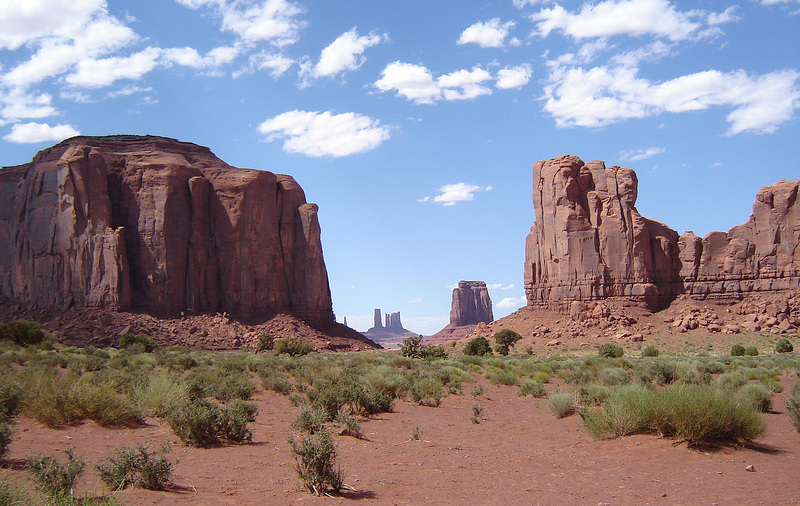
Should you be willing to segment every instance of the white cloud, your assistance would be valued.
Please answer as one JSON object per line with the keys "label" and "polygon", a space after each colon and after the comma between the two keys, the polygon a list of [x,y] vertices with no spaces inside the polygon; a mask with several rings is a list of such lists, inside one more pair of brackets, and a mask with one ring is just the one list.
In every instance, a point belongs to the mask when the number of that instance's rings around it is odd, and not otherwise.
{"label": "white cloud", "polygon": [[489,289],[504,290],[512,290],[516,287],[514,284],[510,284],[494,283],[496,284],[491,284],[487,285],[488,290]]}
{"label": "white cloud", "polygon": [[95,88],[107,86],[120,79],[138,79],[152,70],[157,66],[163,50],[157,48],[149,47],[141,51],[126,57],[113,57],[98,59],[87,58],[79,62],[74,73],[67,75],[65,81],[71,85],[80,87]]}
{"label": "white cloud", "polygon": [[528,303],[524,297],[507,297],[496,303],[497,308],[517,308],[525,305]]}
{"label": "white cloud", "polygon": [[423,299],[418,297],[407,301],[410,304],[415,304],[423,302]]}
{"label": "white cloud", "polygon": [[341,35],[328,46],[321,51],[319,60],[310,71],[310,76],[316,78],[336,75],[342,72],[356,70],[367,60],[362,55],[365,50],[382,42],[386,37],[372,32],[365,36],[359,36],[355,27]]}
{"label": "white cloud", "polygon": [[39,0],[35,1],[13,0],[4,2],[0,11],[0,49],[6,49],[15,50],[42,37],[54,35],[58,37],[69,37],[75,35],[84,25],[88,24],[93,16],[99,11],[105,10],[105,0],[73,0],[66,2],[62,0]]}
{"label": "white cloud", "polygon": [[529,17],[536,23],[536,32],[539,36],[546,37],[553,31],[559,30],[576,40],[619,35],[639,36],[648,35],[676,40],[684,40],[700,34],[702,24],[694,19],[714,20],[715,24],[736,19],[728,9],[725,13],[710,15],[704,11],[694,10],[681,12],[667,0],[607,0],[594,4],[584,3],[578,12],[569,12],[559,5],[543,9]]}
{"label": "white cloud", "polygon": [[298,40],[299,32],[306,26],[306,22],[295,19],[305,11],[300,5],[282,0],[177,0],[182,4],[192,9],[209,8],[213,10],[216,15],[222,18],[222,30],[234,32],[241,40],[250,43],[255,43],[265,41],[277,47],[283,47],[293,44]]}
{"label": "white cloud", "polygon": [[481,186],[469,184],[461,182],[461,183],[443,185],[439,190],[442,193],[433,197],[425,197],[418,200],[421,202],[433,202],[440,203],[444,206],[450,206],[454,205],[458,202],[471,201],[474,199],[474,194],[481,191],[489,191],[493,188],[489,186],[482,188]]}
{"label": "white cloud", "polygon": [[526,7],[524,6],[532,5],[530,6],[535,5],[539,3],[547,1],[548,0],[513,0],[513,5],[518,8],[520,9]]}
{"label": "white cloud", "polygon": [[43,118],[54,115],[58,112],[52,105],[52,96],[45,93],[34,94],[17,87],[9,90],[5,91],[0,88],[0,116],[3,120],[12,121],[23,119]]}
{"label": "white cloud", "polygon": [[490,81],[497,80],[497,88],[506,89],[522,86],[529,67],[525,65],[502,68],[494,78],[488,71],[476,66],[469,70],[462,69],[434,78],[433,74],[424,66],[396,61],[386,66],[382,72],[382,77],[374,83],[377,88],[382,91],[396,90],[397,95],[413,101],[418,104],[431,104],[440,100],[468,100],[492,93],[492,89],[486,84]]}
{"label": "white cloud", "polygon": [[395,61],[384,68],[381,78],[373,84],[381,91],[388,91],[395,89],[399,95],[418,104],[431,104],[435,101],[441,99],[441,90],[439,86],[434,80],[433,76],[425,66]]}
{"label": "white cloud", "polygon": [[249,68],[236,71],[231,75],[235,78],[239,77],[244,74],[252,72],[255,70],[266,70],[274,80],[284,75],[296,62],[292,59],[287,57],[282,54],[277,54],[264,51],[260,51],[262,52],[249,56]]}
{"label": "white cloud", "polygon": [[666,148],[662,147],[648,147],[650,148],[635,150],[627,150],[619,152],[619,158],[624,161],[640,161],[666,152]]}
{"label": "white cloud", "polygon": [[714,106],[726,106],[734,109],[726,118],[730,124],[728,135],[745,132],[770,133],[792,118],[794,111],[800,104],[800,72],[793,70],[776,71],[762,75],[750,76],[743,71],[724,73],[712,70],[681,76],[658,84],[637,76],[638,70],[629,66],[609,67],[602,66],[589,69],[564,67],[556,68],[550,76],[550,84],[545,86],[545,110],[555,118],[557,126],[600,127],[627,119],[648,117],[668,112],[674,113],[704,110]]}
{"label": "white cloud", "polygon": [[527,64],[512,67],[507,66],[497,72],[497,81],[495,86],[500,89],[515,89],[523,87],[528,83],[532,75],[532,70],[531,66]]}
{"label": "white cloud", "polygon": [[188,47],[163,49],[162,54],[162,60],[164,64],[169,64],[173,63],[184,66],[196,69],[201,69],[216,68],[229,63],[233,62],[243,49],[238,44],[233,46],[222,46],[212,49],[204,56],[199,53],[196,49]]}
{"label": "white cloud", "polygon": [[373,150],[390,137],[388,128],[380,125],[379,121],[368,117],[353,113],[333,114],[329,111],[323,112],[294,110],[279,115],[265,121],[257,128],[259,132],[268,136],[267,141],[284,138],[283,150],[290,153],[298,153],[313,157],[340,157]]}
{"label": "white cloud", "polygon": [[32,123],[18,124],[13,125],[11,133],[3,137],[5,140],[14,143],[36,143],[48,141],[59,141],[69,137],[73,137],[81,133],[73,127],[69,125],[60,124],[52,126],[46,123]]}
{"label": "white cloud", "polygon": [[505,23],[501,23],[499,18],[494,18],[485,23],[479,22],[472,25],[463,31],[456,43],[460,45],[471,43],[476,44],[483,48],[499,48],[504,47],[504,42],[510,31],[514,26],[514,22],[510,21]]}

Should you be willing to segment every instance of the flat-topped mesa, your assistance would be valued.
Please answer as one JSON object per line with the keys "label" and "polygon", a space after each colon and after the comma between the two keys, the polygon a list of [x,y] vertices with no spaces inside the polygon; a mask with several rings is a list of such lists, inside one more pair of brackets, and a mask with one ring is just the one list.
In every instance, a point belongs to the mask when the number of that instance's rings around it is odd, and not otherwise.
{"label": "flat-topped mesa", "polygon": [[493,321],[492,303],[488,293],[486,283],[482,281],[467,281],[461,280],[453,291],[450,316],[450,325],[455,327],[469,325],[474,325],[482,322],[489,323]]}
{"label": "flat-topped mesa", "polygon": [[635,208],[638,182],[633,170],[616,166],[607,168],[602,161],[584,162],[575,156],[563,155],[554,159],[537,162],[533,168],[533,197],[536,219],[527,238],[524,277],[528,306],[540,305],[564,308],[570,301],[587,301],[621,297],[656,308],[666,305],[679,294],[686,293],[694,297],[738,300],[748,292],[798,289],[800,215],[797,199],[798,182],[783,181],[759,191],[751,220],[727,232],[711,232],[702,240],[689,231],[679,238],[677,233],[662,223],[642,217]]}
{"label": "flat-topped mesa", "polygon": [[334,323],[328,279],[323,259],[316,205],[306,203],[304,192],[292,177],[259,170],[234,168],[219,159],[207,148],[162,137],[142,136],[111,136],[107,137],[74,137],[37,154],[31,163],[0,170],[0,270],[11,274],[2,278],[0,289],[9,300],[28,308],[88,306],[171,315],[222,311],[241,318],[260,318],[287,311],[318,327]]}

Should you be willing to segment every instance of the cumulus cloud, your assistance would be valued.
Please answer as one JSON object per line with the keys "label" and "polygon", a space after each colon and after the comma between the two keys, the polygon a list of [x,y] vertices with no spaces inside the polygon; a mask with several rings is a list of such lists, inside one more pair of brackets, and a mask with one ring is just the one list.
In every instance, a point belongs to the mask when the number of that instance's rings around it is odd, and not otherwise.
{"label": "cumulus cloud", "polygon": [[472,25],[463,31],[456,43],[460,45],[472,43],[476,44],[483,48],[499,48],[504,47],[506,38],[513,27],[515,23],[511,21],[505,23],[501,23],[499,18],[494,18],[485,23],[479,22]]}
{"label": "cumulus cloud", "polygon": [[640,36],[649,35],[674,41],[703,36],[715,31],[703,31],[703,21],[713,21],[714,25],[735,20],[732,9],[720,14],[710,14],[701,10],[680,11],[667,0],[607,0],[594,4],[584,3],[578,11],[571,12],[559,5],[543,9],[529,17],[536,23],[535,34],[545,38],[556,30],[576,40],[619,35]]}
{"label": "cumulus cloud", "polygon": [[635,150],[627,150],[619,152],[619,158],[624,161],[640,161],[666,152],[666,148],[662,147],[648,147],[650,148]]}
{"label": "cumulus cloud", "polygon": [[70,125],[59,124],[54,126],[44,123],[31,122],[22,124],[13,124],[11,134],[4,136],[4,140],[15,143],[36,143],[48,141],[58,141],[81,134],[80,132]]}
{"label": "cumulus cloud", "polygon": [[545,110],[552,115],[559,127],[577,126],[600,127],[631,118],[642,118],[660,114],[703,110],[716,106],[733,108],[726,118],[730,125],[727,134],[732,135],[744,132],[770,133],[792,118],[794,111],[800,104],[800,72],[793,70],[780,70],[761,75],[749,75],[743,71],[725,73],[713,70],[686,75],[662,82],[655,82],[639,77],[637,67],[624,66],[599,66],[587,70],[579,67],[560,67],[551,72],[550,83],[544,87]]}
{"label": "cumulus cloud", "polygon": [[366,60],[362,55],[367,48],[377,45],[386,39],[386,35],[378,35],[373,32],[364,36],[359,36],[355,27],[341,35],[328,46],[321,51],[319,61],[307,71],[308,77],[318,78],[329,76],[334,76],[346,71],[353,71],[359,68]]}
{"label": "cumulus cloud", "polygon": [[74,72],[66,76],[66,82],[75,86],[93,88],[107,86],[121,79],[138,79],[152,70],[157,66],[163,51],[157,48],[150,47],[126,57],[113,57],[98,59],[85,59],[79,62]]}
{"label": "cumulus cloud", "polygon": [[504,89],[518,88],[527,84],[531,71],[528,65],[502,68],[494,78],[489,71],[476,66],[469,70],[462,69],[436,77],[424,66],[420,65],[396,61],[386,66],[382,72],[382,77],[373,84],[383,92],[394,90],[401,96],[418,104],[432,104],[440,100],[468,100],[493,93],[489,83],[495,79],[497,88]]}
{"label": "cumulus cloud", "polygon": [[418,297],[407,301],[410,304],[415,304],[423,302],[423,299]]}
{"label": "cumulus cloud", "polygon": [[487,285],[488,290],[489,289],[509,290],[513,290],[515,288],[515,284],[510,284],[494,283],[496,284],[491,284]]}
{"label": "cumulus cloud", "polygon": [[500,89],[516,89],[525,86],[529,81],[532,75],[532,67],[528,64],[524,64],[519,66],[509,67],[507,66],[497,72],[497,81],[495,86]]}
{"label": "cumulus cloud", "polygon": [[523,297],[506,297],[495,304],[499,308],[508,308],[512,309],[520,307],[527,304],[527,300]]}
{"label": "cumulus cloud", "polygon": [[492,186],[482,187],[477,185],[462,183],[448,184],[439,188],[441,194],[431,197],[425,197],[418,200],[421,202],[433,202],[440,203],[444,206],[452,206],[459,202],[472,201],[475,193],[483,191],[491,191]]}
{"label": "cumulus cloud", "polygon": [[31,93],[20,88],[14,88],[5,91],[0,88],[0,121],[14,121],[22,119],[27,119],[42,118],[54,115],[57,111],[52,104],[52,96],[45,93]]}
{"label": "cumulus cloud", "polygon": [[389,129],[381,125],[378,120],[354,113],[333,114],[329,111],[325,112],[294,110],[278,115],[259,124],[258,131],[267,136],[268,141],[284,139],[283,150],[290,153],[298,153],[313,157],[340,157],[368,151],[376,148],[390,137]]}

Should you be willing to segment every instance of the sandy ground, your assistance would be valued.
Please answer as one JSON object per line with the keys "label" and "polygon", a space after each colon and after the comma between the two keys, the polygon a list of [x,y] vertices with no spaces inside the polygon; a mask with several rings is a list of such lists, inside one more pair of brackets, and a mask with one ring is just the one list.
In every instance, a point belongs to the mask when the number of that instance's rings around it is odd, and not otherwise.
{"label": "sandy ground", "polygon": [[[597,442],[582,427],[579,415],[556,420],[546,407],[546,399],[517,397],[517,387],[497,387],[478,377],[486,393],[474,399],[469,393],[475,384],[464,383],[464,395],[447,395],[438,408],[398,401],[393,412],[362,420],[363,439],[337,435],[335,439],[347,483],[357,490],[334,498],[314,497],[299,486],[287,440],[296,411],[285,396],[259,390],[254,397],[259,407],[252,444],[200,449],[183,446],[168,428],[153,420],[145,427],[126,429],[104,429],[91,422],[59,430],[48,429],[31,420],[19,417],[2,473],[32,486],[23,467],[26,456],[38,452],[54,454],[71,446],[88,464],[76,494],[109,494],[93,467],[122,445],[149,444],[154,450],[169,441],[173,447],[168,457],[176,461],[172,488],[159,492],[131,489],[113,494],[128,504],[254,505],[346,502],[384,504],[779,504],[800,503],[800,434],[792,427],[784,407],[787,393],[774,395],[774,412],[765,415],[769,429],[757,448],[733,447],[693,449],[673,440],[645,434]],[[484,409],[480,424],[471,423],[472,407],[476,402]],[[781,379],[787,391],[796,378],[792,375]],[[422,434],[421,440],[411,440],[416,427]],[[548,392],[559,385],[549,384]]]}

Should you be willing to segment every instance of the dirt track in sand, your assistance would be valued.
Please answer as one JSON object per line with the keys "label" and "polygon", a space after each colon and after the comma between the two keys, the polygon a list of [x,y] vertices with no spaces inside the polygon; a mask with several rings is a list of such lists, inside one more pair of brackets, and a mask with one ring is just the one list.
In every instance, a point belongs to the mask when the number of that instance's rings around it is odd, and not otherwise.
{"label": "dirt track in sand", "polygon": [[[170,430],[153,419],[146,427],[127,429],[105,429],[91,422],[59,430],[48,429],[28,419],[18,418],[3,473],[27,482],[22,466],[27,455],[38,452],[54,454],[71,446],[89,464],[76,493],[108,494],[93,467],[121,445],[150,444],[154,450],[166,442],[173,443],[169,457],[176,462],[171,490],[159,492],[132,489],[114,494],[128,504],[254,505],[344,502],[390,504],[792,504],[800,501],[800,435],[791,425],[784,407],[786,393],[774,395],[774,412],[765,415],[769,427],[761,449],[734,447],[695,449],[647,434],[597,442],[582,428],[579,416],[556,420],[546,407],[546,400],[518,397],[516,387],[498,387],[477,379],[485,385],[485,394],[474,399],[469,393],[474,385],[464,383],[465,394],[445,397],[439,407],[429,407],[398,401],[393,412],[362,420],[363,439],[336,435],[340,461],[348,483],[357,490],[333,499],[315,497],[299,488],[287,439],[297,410],[283,395],[259,390],[254,397],[259,407],[252,444],[201,449],[183,446]],[[473,403],[484,408],[480,425],[471,422]],[[416,427],[422,432],[422,440],[411,440]],[[795,377],[781,380],[788,392]],[[756,472],[745,470],[751,464]]]}

